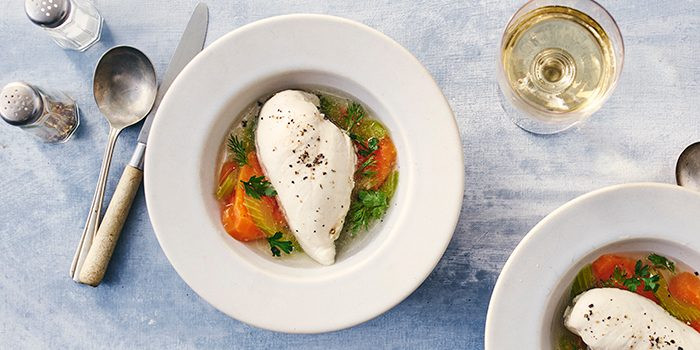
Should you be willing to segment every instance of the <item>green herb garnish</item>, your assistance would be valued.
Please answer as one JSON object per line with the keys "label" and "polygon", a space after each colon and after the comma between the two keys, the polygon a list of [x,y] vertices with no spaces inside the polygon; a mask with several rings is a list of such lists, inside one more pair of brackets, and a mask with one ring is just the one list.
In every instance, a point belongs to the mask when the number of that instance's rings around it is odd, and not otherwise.
{"label": "green herb garnish", "polygon": [[674,262],[670,261],[665,257],[652,253],[654,254],[652,254],[648,256],[648,260],[657,268],[663,268],[668,270],[672,272],[675,272],[675,266]]}
{"label": "green herb garnish", "polygon": [[233,153],[233,157],[236,162],[240,166],[247,164],[247,154],[245,145],[239,140],[237,136],[231,134],[228,139],[228,143],[227,143],[229,150]]}
{"label": "green herb garnish", "polygon": [[350,231],[353,235],[361,229],[369,227],[370,223],[382,217],[386,212],[389,206],[388,202],[389,200],[387,194],[381,191],[365,190],[360,190],[358,194],[357,200],[353,201],[350,207],[346,220]]}
{"label": "green herb garnish", "polygon": [[372,137],[368,139],[368,149],[375,151],[379,149],[379,141],[377,138],[373,137]]}
{"label": "green herb garnish", "polygon": [[375,155],[370,155],[361,165],[357,171],[356,170],[356,174],[359,173],[363,176],[367,176],[368,177],[373,175],[377,173],[376,172],[367,170],[367,168],[376,165],[376,160],[374,156]]}
{"label": "green herb garnish", "polygon": [[633,292],[636,292],[638,288],[642,283],[641,279],[636,278],[632,277],[633,278],[627,278],[622,281],[623,285],[629,290]]}
{"label": "green herb garnish", "polygon": [[644,290],[647,291],[653,291],[655,294],[658,290],[660,285],[659,286],[660,275],[655,274],[648,277],[641,278],[644,283]]}
{"label": "green herb garnish", "polygon": [[645,264],[643,264],[641,260],[637,260],[636,264],[635,265],[635,276],[645,276],[649,275],[649,270],[650,266]]}
{"label": "green herb garnish", "polygon": [[359,124],[361,120],[365,117],[365,112],[363,107],[359,103],[353,102],[348,106],[347,113],[347,118],[348,122],[347,131],[350,132],[355,125]]}
{"label": "green herb garnish", "polygon": [[358,152],[361,156],[368,156],[373,153],[379,149],[379,140],[376,138],[372,137],[367,140],[367,144],[365,144],[359,141],[360,149]]}
{"label": "green herb garnish", "polygon": [[269,196],[271,197],[277,195],[277,193],[274,189],[269,181],[265,180],[264,176],[252,176],[247,182],[241,180],[242,184],[243,183],[246,194],[255,199],[259,199],[263,196]]}
{"label": "green herb garnish", "polygon": [[616,266],[614,270],[613,275],[612,277],[613,281],[618,281],[616,282],[622,283],[626,278],[626,272],[622,272],[624,271],[618,266]]}
{"label": "green herb garnish", "polygon": [[357,173],[365,174],[365,169],[374,165],[377,164],[377,160],[373,158],[375,157],[372,155],[363,162],[359,169],[357,169]]}
{"label": "green herb garnish", "polygon": [[282,240],[283,234],[278,231],[272,236],[267,238],[273,256],[279,257],[282,252],[289,254],[293,251],[293,243],[290,241]]}
{"label": "green herb garnish", "polygon": [[619,266],[616,266],[611,279],[605,283],[605,286],[613,287],[621,285],[633,292],[636,292],[640,285],[644,284],[643,290],[656,292],[659,288],[659,282],[660,276],[652,271],[650,266],[645,264],[640,260],[638,260],[635,265],[635,270],[633,276],[627,276],[627,273],[622,270]]}
{"label": "green herb garnish", "polygon": [[644,290],[656,292],[659,288],[658,283],[659,279],[659,275],[651,273],[649,265],[643,264],[641,260],[637,260],[635,267],[635,276],[640,283],[644,281]]}
{"label": "green herb garnish", "polygon": [[641,284],[641,281],[637,279],[629,278],[631,279],[627,279],[624,281],[624,285],[629,291],[633,292],[636,292],[638,288]]}

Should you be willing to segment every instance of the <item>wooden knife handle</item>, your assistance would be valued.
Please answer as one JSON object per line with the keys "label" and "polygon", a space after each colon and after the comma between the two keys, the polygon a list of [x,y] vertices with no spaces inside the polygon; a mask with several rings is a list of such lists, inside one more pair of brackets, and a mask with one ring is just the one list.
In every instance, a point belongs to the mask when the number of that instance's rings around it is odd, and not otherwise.
{"label": "wooden knife handle", "polygon": [[95,287],[101,282],[105,273],[125,221],[128,215],[134,198],[141,183],[143,175],[143,171],[129,165],[127,165],[120,179],[116,189],[97,232],[79,275],[79,282],[85,284]]}

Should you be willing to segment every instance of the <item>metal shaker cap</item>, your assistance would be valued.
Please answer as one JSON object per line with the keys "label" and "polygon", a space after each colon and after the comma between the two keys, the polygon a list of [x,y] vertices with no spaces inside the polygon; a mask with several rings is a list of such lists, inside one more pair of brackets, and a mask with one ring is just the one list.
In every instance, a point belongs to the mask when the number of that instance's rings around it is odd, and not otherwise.
{"label": "metal shaker cap", "polygon": [[57,27],[64,23],[71,9],[71,4],[70,0],[25,0],[25,11],[30,20],[34,23],[42,27],[53,28]]}
{"label": "metal shaker cap", "polygon": [[43,102],[40,93],[30,85],[22,82],[14,82],[6,85],[0,92],[0,117],[8,123],[14,125],[18,126],[30,124],[35,121],[41,116],[43,108]]}

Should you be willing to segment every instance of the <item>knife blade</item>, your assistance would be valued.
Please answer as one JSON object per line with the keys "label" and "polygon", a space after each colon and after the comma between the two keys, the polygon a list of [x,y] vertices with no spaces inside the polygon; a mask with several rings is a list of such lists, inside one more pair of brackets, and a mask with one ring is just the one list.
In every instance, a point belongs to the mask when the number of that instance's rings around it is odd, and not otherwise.
{"label": "knife blade", "polygon": [[162,80],[154,103],[154,107],[144,122],[138,138],[138,142],[146,144],[153,120],[157,109],[163,97],[172,83],[180,72],[202,49],[205,41],[208,22],[208,9],[207,5],[203,3],[199,3],[195,8],[191,17],[172,58],[165,72]]}
{"label": "knife blade", "polygon": [[182,70],[203,48],[205,42],[208,23],[208,6],[203,3],[198,3],[194,10],[177,46],[159,87],[153,107],[143,124],[137,142],[134,153],[124,170],[100,225],[90,247],[82,247],[83,251],[77,252],[71,270],[71,275],[75,281],[93,286],[98,286],[103,277],[134,198],[143,178],[143,164],[146,147],[153,120],[160,103],[173,81]]}

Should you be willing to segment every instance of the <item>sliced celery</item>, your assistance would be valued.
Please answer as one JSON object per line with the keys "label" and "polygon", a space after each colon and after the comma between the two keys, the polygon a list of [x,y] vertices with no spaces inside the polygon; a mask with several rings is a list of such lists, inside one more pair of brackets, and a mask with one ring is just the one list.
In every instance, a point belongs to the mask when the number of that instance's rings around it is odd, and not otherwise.
{"label": "sliced celery", "polygon": [[320,112],[324,114],[326,118],[327,118],[337,126],[340,128],[345,129],[347,123],[346,116],[347,104],[348,104],[346,100],[341,98],[329,95],[320,95]]}
{"label": "sliced celery", "polygon": [[391,199],[395,193],[396,189],[398,185],[399,174],[397,170],[394,170],[387,178],[384,183],[380,186],[379,190],[385,194],[388,200],[392,200]]}
{"label": "sliced celery", "polygon": [[226,198],[232,194],[234,190],[237,183],[238,171],[233,171],[228,174],[226,178],[223,182],[217,189],[216,194],[216,198],[219,200]]}
{"label": "sliced celery", "polygon": [[596,278],[595,277],[592,270],[592,266],[590,264],[582,268],[576,276],[570,290],[570,301],[574,299],[578,295],[582,293],[595,287]]}
{"label": "sliced celery", "polygon": [[559,338],[559,342],[557,350],[586,350],[587,347],[581,338],[567,331]]}
{"label": "sliced celery", "polygon": [[374,137],[381,140],[383,138],[387,135],[387,130],[379,121],[371,119],[365,118],[357,125],[351,131],[358,136],[362,142],[366,142],[370,138]]}

